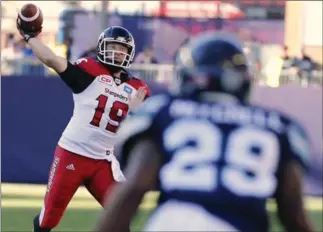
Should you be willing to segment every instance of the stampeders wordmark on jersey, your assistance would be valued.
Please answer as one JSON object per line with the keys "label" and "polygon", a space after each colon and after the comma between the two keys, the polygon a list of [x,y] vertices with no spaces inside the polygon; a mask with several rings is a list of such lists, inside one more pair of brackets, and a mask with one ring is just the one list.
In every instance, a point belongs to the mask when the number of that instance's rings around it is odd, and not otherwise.
{"label": "stampeders wordmark on jersey", "polygon": [[117,130],[122,120],[127,116],[129,109],[129,95],[133,96],[141,86],[146,87],[145,83],[139,79],[133,78],[119,85],[114,82],[114,79],[108,70],[101,64],[90,58],[82,58],[74,64],[93,76],[94,80],[83,92],[77,94],[73,94],[74,108],[73,115],[68,125],[62,135],[59,141],[59,145],[63,148],[77,154],[91,158],[100,159],[106,159],[108,153],[113,155],[113,148],[117,140]]}

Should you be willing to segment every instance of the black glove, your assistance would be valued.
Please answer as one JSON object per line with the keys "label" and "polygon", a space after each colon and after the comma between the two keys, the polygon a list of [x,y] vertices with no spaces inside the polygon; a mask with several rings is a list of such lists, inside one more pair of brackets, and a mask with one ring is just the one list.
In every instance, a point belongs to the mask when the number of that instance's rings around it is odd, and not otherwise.
{"label": "black glove", "polygon": [[28,43],[29,39],[32,38],[36,37],[41,33],[42,29],[42,26],[41,28],[36,30],[35,28],[29,26],[24,22],[18,17],[17,16],[17,21],[16,25],[19,32],[25,41]]}

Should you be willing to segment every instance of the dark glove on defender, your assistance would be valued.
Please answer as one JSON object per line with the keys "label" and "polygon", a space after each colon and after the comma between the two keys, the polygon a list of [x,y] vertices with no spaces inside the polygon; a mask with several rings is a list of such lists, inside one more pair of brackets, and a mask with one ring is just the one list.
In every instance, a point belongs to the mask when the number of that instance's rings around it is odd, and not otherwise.
{"label": "dark glove on defender", "polygon": [[42,26],[41,28],[36,30],[34,27],[31,27],[30,29],[30,25],[29,25],[24,22],[18,17],[17,20],[17,24],[16,22],[17,28],[18,30],[21,35],[28,44],[29,39],[32,38],[36,37],[41,33],[42,29]]}

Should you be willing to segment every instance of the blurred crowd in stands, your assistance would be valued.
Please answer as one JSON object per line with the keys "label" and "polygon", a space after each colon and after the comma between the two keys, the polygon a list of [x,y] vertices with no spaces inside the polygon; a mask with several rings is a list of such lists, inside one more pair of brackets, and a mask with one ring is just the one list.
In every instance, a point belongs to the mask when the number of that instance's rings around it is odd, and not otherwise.
{"label": "blurred crowd in stands", "polygon": [[28,47],[23,39],[19,38],[19,39],[15,38],[14,34],[9,34],[7,42],[4,49],[2,49],[1,56],[1,76],[6,76],[26,74],[35,75],[35,74],[40,75],[45,75],[45,69],[43,65],[39,63],[37,57],[33,54],[32,50]]}
{"label": "blurred crowd in stands", "polygon": [[[265,59],[263,59],[264,55],[264,44],[256,40],[247,40],[246,43],[245,51],[249,58],[250,66],[253,73],[260,79],[264,76],[273,75],[266,72],[269,68],[271,72],[273,68],[269,64],[274,61],[281,64],[273,67],[280,67],[279,74],[279,82],[282,83],[298,80],[307,84],[313,83],[313,78],[315,83],[322,83],[322,69],[302,50],[298,57],[289,56],[288,46],[281,46],[281,54],[273,57],[272,53]],[[26,43],[18,37],[13,34],[9,34],[5,47],[1,53],[1,75],[4,76],[22,75],[35,76],[46,76],[55,74],[53,71],[48,69],[41,64]],[[137,51],[137,52],[134,62],[136,64],[144,66],[148,64],[163,64],[163,62],[156,59],[154,54],[154,50],[152,46],[147,46],[141,51]],[[61,55],[64,56],[69,60],[71,60],[71,47],[73,43],[73,38],[68,38],[64,45],[59,47],[60,51],[56,51]],[[80,57],[96,57],[96,46],[83,52]],[[142,76],[151,76],[156,74],[158,70],[135,70]]]}
{"label": "blurred crowd in stands", "polygon": [[308,82],[312,82],[314,72],[319,68],[317,64],[312,60],[310,56],[307,55],[304,49],[302,49],[298,57],[292,57],[289,55],[288,48],[287,46],[283,46],[282,51],[282,55],[281,57],[283,62],[281,74],[282,78],[287,79],[296,75],[302,79],[304,79],[308,81]]}

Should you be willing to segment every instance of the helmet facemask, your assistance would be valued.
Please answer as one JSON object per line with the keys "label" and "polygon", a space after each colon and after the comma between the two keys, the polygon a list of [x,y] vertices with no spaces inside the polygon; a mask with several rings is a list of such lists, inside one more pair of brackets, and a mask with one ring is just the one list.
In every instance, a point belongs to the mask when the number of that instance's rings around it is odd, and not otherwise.
{"label": "helmet facemask", "polygon": [[126,68],[130,67],[131,64],[134,58],[135,52],[135,48],[134,44],[132,44],[125,42],[120,41],[122,40],[117,40],[113,38],[101,38],[100,40],[99,38],[98,48],[98,52],[97,57],[99,61],[103,63],[108,65],[112,65],[118,67]]}

